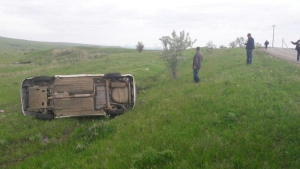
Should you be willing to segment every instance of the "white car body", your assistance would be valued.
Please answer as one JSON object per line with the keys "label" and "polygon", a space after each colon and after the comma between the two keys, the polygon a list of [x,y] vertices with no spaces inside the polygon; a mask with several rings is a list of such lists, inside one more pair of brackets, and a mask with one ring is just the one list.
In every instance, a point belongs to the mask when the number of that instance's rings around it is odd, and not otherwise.
{"label": "white car body", "polygon": [[48,119],[79,116],[88,116],[109,115],[113,116],[124,113],[126,111],[133,108],[136,102],[136,89],[134,77],[130,74],[109,73],[107,74],[88,74],[66,75],[44,76],[30,77],[23,80],[20,91],[21,95],[22,111],[25,116],[35,116],[41,119]]}

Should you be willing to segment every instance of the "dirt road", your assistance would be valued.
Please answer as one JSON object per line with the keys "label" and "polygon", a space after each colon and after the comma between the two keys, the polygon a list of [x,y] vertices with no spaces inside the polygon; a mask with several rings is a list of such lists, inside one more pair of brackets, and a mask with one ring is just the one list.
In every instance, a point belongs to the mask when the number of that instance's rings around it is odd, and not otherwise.
{"label": "dirt road", "polygon": [[293,49],[281,48],[272,48],[264,49],[266,48],[261,48],[260,50],[269,54],[286,60],[297,64],[300,64],[300,62],[297,62],[297,51]]}

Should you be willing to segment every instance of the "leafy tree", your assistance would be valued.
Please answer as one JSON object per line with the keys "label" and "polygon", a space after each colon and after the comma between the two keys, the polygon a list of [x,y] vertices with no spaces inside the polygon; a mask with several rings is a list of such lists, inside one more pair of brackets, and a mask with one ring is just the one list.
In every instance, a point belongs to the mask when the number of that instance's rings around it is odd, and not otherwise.
{"label": "leafy tree", "polygon": [[241,47],[244,45],[245,41],[243,37],[239,37],[241,38],[238,38],[235,40],[236,46]]}
{"label": "leafy tree", "polygon": [[242,44],[240,40],[240,38],[238,38],[235,40],[235,44],[240,47],[242,46]]}
{"label": "leafy tree", "polygon": [[228,48],[226,46],[222,45],[218,48],[223,49]]}
{"label": "leafy tree", "polygon": [[261,47],[262,45],[259,43],[255,43],[256,48],[257,47]]}
{"label": "leafy tree", "polygon": [[230,43],[229,42],[229,47],[234,48],[237,46],[235,41],[234,41]]}
{"label": "leafy tree", "polygon": [[233,42],[235,42],[236,46],[241,47],[244,45],[245,41],[246,40],[242,37],[238,38],[235,38],[237,39]]}
{"label": "leafy tree", "polygon": [[242,37],[240,37],[240,41],[242,44],[243,46],[245,42],[245,39]]}
{"label": "leafy tree", "polygon": [[212,49],[217,47],[216,46],[212,41],[208,41],[210,42],[207,42],[205,47]]}
{"label": "leafy tree", "polygon": [[162,42],[163,46],[163,51],[162,56],[166,64],[166,67],[171,71],[173,78],[176,78],[180,62],[180,60],[182,56],[182,52],[186,50],[187,48],[192,47],[192,45],[196,42],[196,38],[193,42],[191,39],[188,32],[186,35],[184,31],[181,31],[179,36],[177,35],[175,31],[173,31],[171,37],[167,36],[163,36],[163,37],[159,39]]}
{"label": "leafy tree", "polygon": [[142,42],[138,42],[138,44],[136,46],[136,50],[138,50],[141,54],[142,50],[143,52],[144,46]]}

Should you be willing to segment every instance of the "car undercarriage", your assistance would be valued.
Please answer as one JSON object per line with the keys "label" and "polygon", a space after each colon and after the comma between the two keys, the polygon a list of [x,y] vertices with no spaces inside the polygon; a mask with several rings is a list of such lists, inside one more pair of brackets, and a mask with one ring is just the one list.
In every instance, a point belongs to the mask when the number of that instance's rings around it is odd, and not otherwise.
{"label": "car undercarriage", "polygon": [[35,116],[41,119],[49,119],[65,117],[80,116],[107,115],[115,116],[123,113],[127,110],[133,108],[135,103],[136,97],[135,85],[133,76],[128,74],[127,75],[123,75],[116,73],[110,73],[112,74],[98,75],[57,75],[52,77],[50,76],[41,76],[25,79],[22,84],[21,91],[22,108],[24,115]]}

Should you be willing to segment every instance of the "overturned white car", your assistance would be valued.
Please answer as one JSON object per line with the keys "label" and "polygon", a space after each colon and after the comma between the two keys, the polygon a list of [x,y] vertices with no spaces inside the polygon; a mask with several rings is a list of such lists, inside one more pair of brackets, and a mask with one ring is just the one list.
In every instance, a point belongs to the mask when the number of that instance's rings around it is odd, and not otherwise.
{"label": "overturned white car", "polygon": [[135,106],[136,98],[136,90],[134,78],[131,74],[109,73],[106,74],[91,74],[69,75],[41,76],[26,78],[22,83],[20,91],[21,95],[22,111],[25,116],[34,116],[40,119],[49,119],[66,117],[83,116],[106,115],[114,116],[121,114]]}

